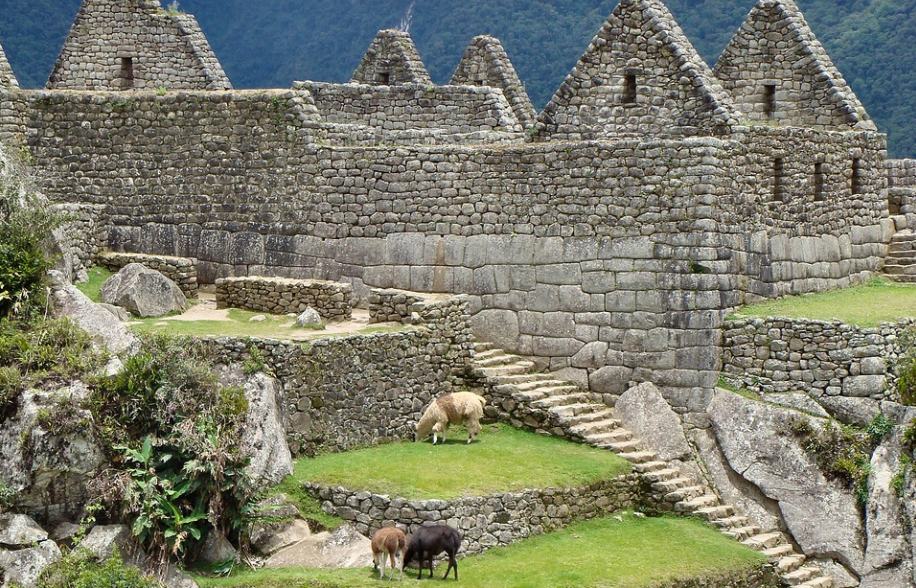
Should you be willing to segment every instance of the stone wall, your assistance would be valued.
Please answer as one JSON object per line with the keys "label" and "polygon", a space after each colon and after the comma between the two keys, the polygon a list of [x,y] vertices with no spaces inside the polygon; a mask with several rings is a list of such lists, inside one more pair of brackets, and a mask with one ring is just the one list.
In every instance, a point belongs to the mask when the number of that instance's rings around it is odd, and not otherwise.
{"label": "stone wall", "polygon": [[394,289],[372,289],[369,294],[368,303],[369,303],[370,323],[394,322],[409,323],[413,314],[418,309],[417,305],[423,305],[426,298],[423,294]]}
{"label": "stone wall", "polygon": [[357,335],[299,343],[252,339],[212,338],[201,343],[219,362],[239,362],[251,359],[251,349],[258,348],[258,356],[282,383],[288,440],[293,453],[311,455],[323,451],[342,451],[392,440],[413,439],[417,422],[423,409],[436,397],[457,390],[464,382],[463,377],[473,354],[466,299],[454,297],[447,300],[426,305],[418,311],[421,318],[417,325],[398,332]]}
{"label": "stone wall", "polygon": [[401,30],[387,29],[378,32],[354,73],[352,79],[354,83],[386,86],[393,85],[414,84],[431,85],[432,81],[409,34]]}
{"label": "stone wall", "polygon": [[52,71],[48,87],[54,89],[118,90],[191,89],[225,90],[232,86],[193,16],[164,9],[158,0],[84,0],[61,53]]}
{"label": "stone wall", "polygon": [[415,84],[386,86],[372,86],[352,84],[336,84],[313,82],[295,82],[294,89],[310,91],[324,122],[339,125],[361,125],[382,131],[400,131],[434,129],[449,134],[464,134],[486,132],[517,133],[520,140],[522,128],[501,90],[497,88],[466,86],[424,86]]}
{"label": "stone wall", "polygon": [[893,188],[916,188],[916,159],[902,159],[900,160],[887,160],[886,164],[889,186]]}
{"label": "stone wall", "polygon": [[899,339],[902,334],[916,325],[916,321],[888,323],[876,328],[863,328],[835,321],[827,322],[802,319],[771,318],[726,320],[723,332],[723,373],[730,382],[747,389],[764,393],[803,392],[813,396],[839,396],[900,402],[896,388],[895,361],[900,354]]}
{"label": "stone wall", "polygon": [[18,82],[3,50],[2,46],[0,46],[0,90],[18,88]]}
{"label": "stone wall", "polygon": [[62,256],[62,264],[57,264],[64,272],[65,276],[72,280],[80,278],[87,269],[93,266],[100,250],[106,246],[110,227],[107,222],[104,206],[89,204],[57,204],[52,209],[64,216],[65,222],[55,232]]}
{"label": "stone wall", "polygon": [[582,488],[529,490],[478,497],[466,497],[449,500],[410,500],[337,487],[327,487],[311,484],[305,486],[307,491],[322,502],[322,510],[353,523],[360,532],[370,536],[379,528],[396,525],[410,533],[427,523],[447,524],[462,534],[461,554],[478,554],[494,547],[509,545],[530,537],[559,529],[579,520],[589,519],[624,510],[639,508],[644,489],[638,474],[630,474]]}
{"label": "stone wall", "polygon": [[218,308],[235,308],[277,314],[300,314],[310,307],[317,311],[322,318],[328,321],[342,321],[352,318],[352,288],[351,284],[311,280],[297,280],[277,278],[242,277],[240,278],[223,278],[216,281],[216,299]]}
{"label": "stone wall", "polygon": [[157,255],[106,252],[96,255],[97,262],[111,271],[116,272],[127,265],[134,263],[141,264],[150,269],[158,271],[177,284],[184,294],[190,298],[196,298],[198,293],[197,260],[192,258],[185,258]]}

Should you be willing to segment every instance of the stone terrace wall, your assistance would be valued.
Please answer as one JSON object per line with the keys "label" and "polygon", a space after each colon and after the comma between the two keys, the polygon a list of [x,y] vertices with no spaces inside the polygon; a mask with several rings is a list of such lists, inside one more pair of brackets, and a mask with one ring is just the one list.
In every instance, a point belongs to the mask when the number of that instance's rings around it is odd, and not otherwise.
{"label": "stone terrace wall", "polygon": [[150,269],[158,271],[176,283],[185,295],[190,298],[196,298],[198,293],[198,287],[196,259],[154,255],[125,253],[103,252],[96,257],[98,263],[110,270],[116,272],[128,265],[134,263],[141,264]]}
{"label": "stone terrace wall", "polygon": [[317,311],[322,318],[329,321],[349,320],[352,316],[352,288],[351,284],[311,280],[297,280],[278,278],[243,277],[218,279],[216,283],[216,296],[218,308],[235,308],[279,314],[301,313],[310,307]]}
{"label": "stone terrace wall", "polygon": [[409,500],[342,488],[306,484],[306,490],[322,502],[322,510],[353,523],[360,533],[369,536],[380,528],[394,525],[413,533],[424,524],[439,523],[451,526],[462,534],[461,554],[478,554],[494,547],[509,545],[530,537],[562,528],[576,521],[594,518],[616,512],[640,507],[645,490],[637,474],[627,474],[614,479],[575,489],[543,489],[450,500]]}
{"label": "stone terrace wall", "polygon": [[804,392],[814,396],[839,396],[900,402],[896,389],[895,362],[900,353],[899,339],[902,334],[916,325],[916,320],[885,324],[877,328],[861,328],[836,321],[828,322],[799,319],[774,318],[726,320],[723,333],[723,372],[729,381],[748,389],[764,393]]}
{"label": "stone terrace wall", "polygon": [[67,219],[65,223],[55,231],[62,251],[66,271],[71,279],[77,278],[81,272],[93,266],[98,253],[107,243],[109,228],[104,206],[88,204],[59,204],[54,206],[54,210],[60,213]]}
{"label": "stone terrace wall", "polygon": [[411,322],[412,314],[425,304],[425,297],[421,294],[393,289],[372,289],[369,294],[368,303],[369,303],[370,323],[393,322]]}
{"label": "stone terrace wall", "polygon": [[423,409],[436,397],[454,391],[463,384],[463,375],[470,363],[473,353],[466,300],[462,297],[454,297],[445,301],[427,305],[420,310],[421,324],[416,328],[399,332],[322,339],[307,344],[253,339],[216,338],[204,340],[202,344],[218,361],[235,362],[248,360],[252,347],[258,348],[267,366],[283,384],[285,417],[290,447],[294,453],[312,455],[321,451],[342,451],[395,439],[413,439],[417,422]]}
{"label": "stone terrace wall", "polygon": [[902,159],[900,160],[887,160],[886,164],[889,186],[895,188],[916,188],[916,159]]}
{"label": "stone terrace wall", "polygon": [[404,86],[374,86],[351,84],[335,84],[312,82],[297,82],[294,87],[311,93],[324,122],[338,124],[363,125],[387,131],[404,131],[410,129],[441,129],[452,134],[495,131],[521,133],[522,128],[501,90],[495,88],[466,86],[425,86],[412,84]]}

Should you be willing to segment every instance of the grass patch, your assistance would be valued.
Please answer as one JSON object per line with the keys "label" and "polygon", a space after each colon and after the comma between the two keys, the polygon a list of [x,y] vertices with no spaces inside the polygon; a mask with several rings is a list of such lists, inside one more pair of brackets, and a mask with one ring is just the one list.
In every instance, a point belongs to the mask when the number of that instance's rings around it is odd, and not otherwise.
{"label": "grass patch", "polygon": [[883,278],[877,278],[864,285],[822,293],[794,296],[747,306],[738,310],[734,318],[765,317],[805,318],[816,320],[838,320],[863,327],[873,327],[885,322],[892,322],[905,318],[916,317],[916,286],[896,283]]}
{"label": "grass patch", "polygon": [[452,429],[447,444],[434,446],[429,443],[400,442],[362,450],[301,459],[296,462],[293,476],[297,482],[309,481],[413,499],[445,499],[535,488],[556,487],[576,487],[613,478],[630,471],[630,465],[615,454],[559,439],[538,435],[503,425],[486,425],[477,443],[466,445],[466,433],[461,429]]}
{"label": "grass patch", "polygon": [[[765,564],[765,558],[695,519],[675,518],[657,518],[641,519],[627,514],[622,521],[606,518],[579,523],[561,531],[533,538],[512,546],[494,549],[483,555],[466,558],[460,562],[460,586],[467,588],[549,588],[573,586],[580,588],[642,588],[677,579],[696,577],[715,577]],[[202,588],[355,588],[391,583],[379,581],[370,569],[324,571],[287,569],[246,572],[230,578],[196,578]],[[407,584],[419,584],[412,570],[405,580]],[[445,570],[437,570],[438,580]]]}
{"label": "grass patch", "polygon": [[110,277],[114,275],[111,271],[104,267],[96,266],[87,270],[88,274],[88,281],[76,285],[76,287],[92,301],[97,303],[101,302],[101,290],[103,285]]}
{"label": "grass patch", "polygon": [[294,476],[289,476],[275,488],[275,492],[284,494],[288,500],[294,504],[298,509],[302,518],[309,522],[313,532],[316,528],[314,524],[321,529],[330,530],[335,530],[344,523],[343,519],[327,514],[321,509],[320,501],[309,494],[303,488],[302,482]]}
{"label": "grass patch", "polygon": [[717,387],[754,401],[763,401],[762,397],[759,393],[733,385],[728,380],[723,377],[720,377],[717,384]]}

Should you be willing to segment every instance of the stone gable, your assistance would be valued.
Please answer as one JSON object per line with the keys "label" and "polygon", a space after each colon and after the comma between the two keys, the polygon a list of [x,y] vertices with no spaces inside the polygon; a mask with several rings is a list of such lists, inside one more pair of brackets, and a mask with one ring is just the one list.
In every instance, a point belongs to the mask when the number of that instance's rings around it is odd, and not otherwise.
{"label": "stone gable", "polygon": [[622,0],[539,117],[541,139],[566,140],[590,139],[627,135],[706,135],[728,133],[737,120],[730,96],[723,90],[664,4],[659,0]]}
{"label": "stone gable", "polygon": [[222,90],[231,89],[231,84],[193,16],[163,9],[159,0],[84,0],[48,82],[48,89],[122,90],[167,88],[172,89]]}
{"label": "stone gable", "polygon": [[4,53],[2,46],[0,46],[0,89],[9,88],[18,88],[18,83],[13,71]]}
{"label": "stone gable", "polygon": [[382,30],[376,36],[353,75],[351,82],[372,85],[390,85],[419,84],[432,85],[432,81],[409,34],[399,30]]}
{"label": "stone gable", "polygon": [[505,50],[499,40],[490,36],[479,36],[474,38],[466,50],[451,80],[452,85],[472,85],[496,87],[502,90],[520,123],[525,127],[530,127],[535,123],[537,114],[528,94]]}
{"label": "stone gable", "polygon": [[873,130],[877,129],[860,101],[841,75],[806,21],[798,6],[791,0],[760,0],[722,54],[714,70],[715,75],[733,96],[743,118],[753,122],[770,121],[789,125],[842,130],[850,128]]}

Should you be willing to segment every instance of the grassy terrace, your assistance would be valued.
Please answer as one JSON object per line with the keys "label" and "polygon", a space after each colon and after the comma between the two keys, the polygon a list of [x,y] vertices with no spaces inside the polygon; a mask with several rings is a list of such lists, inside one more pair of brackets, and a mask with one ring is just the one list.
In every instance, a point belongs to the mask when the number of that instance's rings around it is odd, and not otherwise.
{"label": "grassy terrace", "polygon": [[[556,588],[565,587],[588,588],[641,588],[676,579],[695,577],[714,577],[751,568],[765,563],[763,557],[697,520],[691,519],[659,518],[642,519],[627,514],[621,520],[607,518],[578,523],[561,531],[536,537],[508,547],[494,549],[485,554],[464,559],[460,564],[460,581],[454,584],[466,588]],[[252,571],[221,579],[197,578],[201,588],[358,588],[375,585],[390,585],[390,581],[380,582],[370,569],[320,571],[299,569]],[[404,584],[420,584],[412,570],[408,570]],[[437,570],[439,584],[444,569]]]}
{"label": "grassy terrace", "polygon": [[447,444],[434,446],[429,443],[400,442],[361,450],[297,460],[294,473],[283,485],[283,489],[292,493],[304,481],[333,485],[412,499],[445,499],[535,488],[558,487],[576,487],[613,478],[630,471],[629,463],[612,453],[556,438],[543,436],[502,425],[486,425],[477,442],[469,446],[465,445],[466,435],[463,429],[451,429]]}
{"label": "grassy terrace", "polygon": [[794,296],[747,306],[742,308],[733,316],[737,318],[760,317],[773,317],[804,318],[818,320],[838,320],[863,327],[873,327],[885,322],[893,322],[903,318],[916,317],[916,285],[895,283],[879,277],[864,285],[822,293]]}

